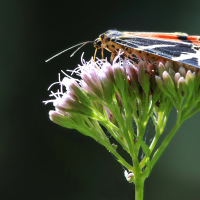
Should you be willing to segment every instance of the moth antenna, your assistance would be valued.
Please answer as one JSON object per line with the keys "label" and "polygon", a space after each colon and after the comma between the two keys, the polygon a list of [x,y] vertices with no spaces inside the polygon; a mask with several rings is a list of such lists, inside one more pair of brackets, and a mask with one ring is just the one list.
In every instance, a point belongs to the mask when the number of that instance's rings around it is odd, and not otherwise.
{"label": "moth antenna", "polygon": [[[80,43],[81,46],[77,48],[70,56],[71,57],[81,48],[86,44],[94,41],[86,41],[88,42]],[[81,44],[82,44],[83,45],[81,45]]]}
{"label": "moth antenna", "polygon": [[87,42],[83,42],[75,45],[69,48],[62,51],[57,54],[46,60],[44,61],[47,62],[58,56],[63,53],[69,50],[78,46],[81,46],[74,52],[73,53],[70,57],[71,57],[82,47],[86,44],[88,43],[92,43],[94,41],[85,41]]}

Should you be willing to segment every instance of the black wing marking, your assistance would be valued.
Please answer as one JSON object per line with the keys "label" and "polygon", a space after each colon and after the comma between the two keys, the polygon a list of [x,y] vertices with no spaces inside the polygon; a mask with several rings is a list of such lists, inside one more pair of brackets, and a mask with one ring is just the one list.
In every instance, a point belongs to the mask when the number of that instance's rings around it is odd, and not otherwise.
{"label": "black wing marking", "polygon": [[112,38],[111,40],[116,43],[131,48],[149,53],[160,56],[164,58],[183,63],[194,66],[198,68],[200,68],[200,55],[199,46],[190,43],[182,42],[171,41],[165,40],[153,39],[149,38],[137,37],[133,36],[135,37],[127,38]]}

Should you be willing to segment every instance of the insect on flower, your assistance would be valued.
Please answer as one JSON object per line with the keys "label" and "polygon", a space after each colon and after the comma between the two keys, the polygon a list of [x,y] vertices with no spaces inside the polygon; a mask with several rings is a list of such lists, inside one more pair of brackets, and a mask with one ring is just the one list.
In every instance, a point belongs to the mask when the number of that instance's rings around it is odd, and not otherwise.
{"label": "insect on flower", "polygon": [[165,60],[169,60],[181,63],[200,68],[200,36],[191,36],[184,33],[165,33],[143,32],[122,32],[114,30],[110,30],[100,35],[95,41],[89,41],[78,44],[63,51],[50,58],[46,62],[50,60],[64,52],[77,46],[79,46],[77,50],[73,52],[72,56],[83,46],[88,43],[92,43],[96,49],[95,56],[97,49],[102,49],[102,58],[103,56],[103,48],[111,52],[111,61],[118,55],[120,48],[123,53],[124,51],[124,56],[134,61],[134,62],[138,62],[141,60],[145,60],[151,63],[156,61],[161,58]]}

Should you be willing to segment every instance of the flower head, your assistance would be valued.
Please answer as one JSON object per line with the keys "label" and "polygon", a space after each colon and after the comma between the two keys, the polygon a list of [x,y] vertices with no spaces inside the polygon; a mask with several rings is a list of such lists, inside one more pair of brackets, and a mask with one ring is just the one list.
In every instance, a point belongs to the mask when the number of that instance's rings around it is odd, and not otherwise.
{"label": "flower head", "polygon": [[[122,53],[118,54],[111,65],[106,59],[97,59],[95,62],[93,58],[87,63],[82,57],[81,61],[83,63],[71,72],[81,79],[76,79],[68,75],[61,80],[59,75],[59,81],[51,85],[50,89],[56,84],[60,84],[60,89],[56,92],[51,92],[50,96],[54,96],[55,99],[44,102],[47,103],[52,102],[55,107],[55,111],[50,111],[49,114],[52,121],[64,127],[76,129],[85,135],[90,136],[109,150],[116,157],[119,162],[127,168],[131,175],[130,177],[126,174],[128,182],[136,180],[132,177],[136,177],[138,170],[144,171],[146,178],[159,155],[155,153],[151,162],[150,157],[158,140],[164,129],[171,109],[173,104],[179,113],[178,122],[180,124],[193,114],[200,110],[200,71],[190,66],[185,66],[167,61],[159,60],[155,63],[151,63],[144,61],[136,63],[126,58],[121,57]],[[106,128],[112,136],[132,158],[133,166],[127,163],[118,153],[116,144],[111,144],[108,137],[103,131],[102,126]],[[143,139],[147,123],[151,117],[155,128],[155,137],[150,146],[147,146]],[[140,147],[146,155],[140,163],[138,157]],[[137,133],[133,128],[133,120],[137,127]]]}

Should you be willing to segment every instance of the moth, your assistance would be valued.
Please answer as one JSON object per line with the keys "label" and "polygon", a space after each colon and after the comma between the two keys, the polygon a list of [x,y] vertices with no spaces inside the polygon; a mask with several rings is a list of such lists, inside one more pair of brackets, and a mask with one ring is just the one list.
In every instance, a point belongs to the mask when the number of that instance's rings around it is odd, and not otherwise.
{"label": "moth", "polygon": [[165,60],[170,60],[176,62],[182,63],[199,68],[200,68],[200,36],[192,36],[185,33],[181,33],[177,32],[173,33],[145,32],[123,32],[115,30],[109,30],[104,33],[99,35],[99,37],[93,41],[89,41],[78,44],[63,51],[47,60],[46,62],[66,51],[79,45],[79,47],[71,56],[76,52],[83,46],[88,43],[93,43],[96,50],[101,48],[107,50],[111,52],[111,62],[115,57],[121,48],[121,52],[124,52],[124,56],[136,62],[142,59],[149,62],[154,62],[161,58]]}

